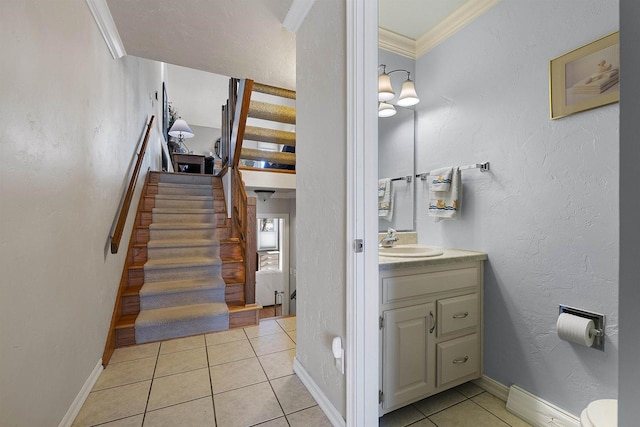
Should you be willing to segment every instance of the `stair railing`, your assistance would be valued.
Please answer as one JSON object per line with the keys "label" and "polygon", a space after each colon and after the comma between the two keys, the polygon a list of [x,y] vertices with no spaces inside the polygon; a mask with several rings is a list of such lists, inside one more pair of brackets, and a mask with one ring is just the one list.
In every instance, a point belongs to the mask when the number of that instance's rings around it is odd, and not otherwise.
{"label": "stair railing", "polygon": [[152,115],[148,124],[145,136],[131,177],[129,183],[124,199],[123,203],[118,214],[118,218],[114,232],[111,238],[111,254],[117,254],[125,225],[136,184],[145,154],[152,126],[155,116]]}
{"label": "stair railing", "polygon": [[233,236],[239,238],[241,247],[244,254],[245,284],[245,304],[255,304],[255,278],[257,258],[257,251],[256,230],[257,226],[256,219],[256,197],[247,197],[243,181],[240,173],[237,168],[231,168],[232,195],[232,222]]}
{"label": "stair railing", "polygon": [[237,87],[237,93],[234,94],[234,101],[230,107],[234,109],[231,123],[230,150],[233,154],[232,161],[233,168],[237,168],[240,160],[246,125],[254,82],[249,79],[240,79],[242,80],[233,79],[237,81],[237,85],[232,85]]}

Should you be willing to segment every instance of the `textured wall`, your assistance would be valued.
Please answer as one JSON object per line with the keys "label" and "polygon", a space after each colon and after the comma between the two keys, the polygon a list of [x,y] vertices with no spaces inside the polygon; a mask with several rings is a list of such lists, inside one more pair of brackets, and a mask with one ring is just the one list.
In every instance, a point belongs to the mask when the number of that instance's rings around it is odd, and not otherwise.
{"label": "textured wall", "polygon": [[[426,216],[426,187],[417,186],[417,227],[420,243],[486,251],[489,255],[485,273],[484,373],[507,385],[516,384],[576,415],[592,399],[617,396],[618,322],[618,156],[619,106],[615,104],[554,121],[549,120],[548,60],[618,29],[618,1],[528,1],[504,0],[486,14],[416,61],[417,83],[421,100],[417,107],[417,172],[425,171],[441,166],[491,161],[491,173],[482,174],[477,169],[463,172],[462,216],[459,220],[436,223]],[[605,353],[558,340],[555,326],[560,302],[606,314],[607,318]]]}
{"label": "textured wall", "polygon": [[637,54],[637,50],[640,45],[640,28],[637,24],[640,19],[640,3],[635,0],[622,0],[620,4],[621,54],[624,90],[621,94],[620,127],[620,227],[621,231],[620,244],[620,344],[619,371],[619,426],[632,426],[637,424],[640,417],[640,370],[637,365],[640,358],[640,331],[638,327],[637,315],[640,304],[640,288],[637,281],[640,276],[640,263],[638,263],[638,249],[640,245],[640,229],[638,225],[638,213],[640,209],[640,198],[638,198],[638,164],[640,164],[640,146],[638,142],[640,106],[637,100],[640,96],[640,59]]}
{"label": "textured wall", "polygon": [[158,168],[160,148],[160,102],[153,101],[155,91],[161,91],[160,64],[129,57],[117,61],[112,59],[84,1],[50,1],[0,2],[0,50],[5,58],[0,65],[2,101],[0,105],[0,139],[3,151],[0,175],[0,357],[0,426],[57,426],[102,355],[133,219],[130,215],[119,255],[107,254],[108,237],[136,150],[149,115],[156,114],[156,130],[152,133],[138,188],[143,182],[147,167]]}
{"label": "textured wall", "polygon": [[345,294],[346,170],[345,159],[346,125],[345,0],[325,0],[316,2],[297,34],[297,144],[296,148],[297,162],[297,252],[298,326],[297,358],[340,413],[345,417],[345,377],[336,370],[331,348],[331,341],[334,336],[346,337]]}

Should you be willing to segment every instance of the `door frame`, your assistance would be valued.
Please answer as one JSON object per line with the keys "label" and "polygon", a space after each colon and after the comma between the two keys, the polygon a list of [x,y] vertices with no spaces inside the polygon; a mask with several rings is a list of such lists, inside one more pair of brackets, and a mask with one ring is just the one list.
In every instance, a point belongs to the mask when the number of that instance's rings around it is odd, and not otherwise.
{"label": "door frame", "polygon": [[283,252],[287,255],[282,257],[282,271],[284,284],[283,288],[284,292],[282,303],[282,315],[289,314],[290,288],[290,247],[289,226],[290,228],[289,219],[290,215],[287,213],[256,213],[256,221],[260,218],[283,218],[282,247],[281,252]]}

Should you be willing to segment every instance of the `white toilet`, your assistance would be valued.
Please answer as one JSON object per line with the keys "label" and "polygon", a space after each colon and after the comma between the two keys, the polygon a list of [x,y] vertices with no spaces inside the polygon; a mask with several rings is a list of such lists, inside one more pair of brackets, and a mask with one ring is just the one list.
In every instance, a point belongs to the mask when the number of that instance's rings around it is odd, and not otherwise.
{"label": "white toilet", "polygon": [[580,422],[581,427],[617,427],[617,399],[604,399],[598,400],[592,402],[582,411],[580,419],[581,423]]}

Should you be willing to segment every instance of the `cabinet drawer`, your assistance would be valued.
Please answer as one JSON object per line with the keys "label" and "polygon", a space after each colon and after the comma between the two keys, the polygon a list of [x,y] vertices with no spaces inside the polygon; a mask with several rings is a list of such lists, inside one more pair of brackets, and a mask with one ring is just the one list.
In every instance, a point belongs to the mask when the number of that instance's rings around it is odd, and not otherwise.
{"label": "cabinet drawer", "polygon": [[438,337],[478,325],[478,293],[456,297],[444,299],[437,302],[438,330]]}
{"label": "cabinet drawer", "polygon": [[382,304],[387,304],[439,292],[450,291],[463,288],[477,286],[479,282],[479,276],[477,267],[466,268],[451,270],[392,277],[382,279]]}
{"label": "cabinet drawer", "polygon": [[478,337],[477,333],[470,335],[444,342],[437,345],[437,373],[438,387],[450,382],[473,374],[479,375],[480,359]]}

